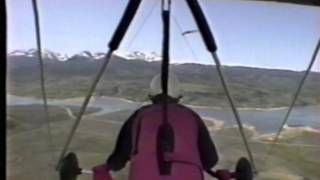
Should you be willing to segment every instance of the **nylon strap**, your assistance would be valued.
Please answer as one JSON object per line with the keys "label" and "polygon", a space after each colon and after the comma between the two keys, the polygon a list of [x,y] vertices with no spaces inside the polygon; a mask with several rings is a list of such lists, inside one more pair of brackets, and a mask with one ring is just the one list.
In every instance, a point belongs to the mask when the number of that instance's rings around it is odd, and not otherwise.
{"label": "nylon strap", "polygon": [[165,9],[165,0],[163,0],[162,3],[162,10],[163,30],[163,35],[162,54],[163,58],[162,62],[161,77],[161,85],[163,94],[168,95],[168,86],[169,68],[169,61],[170,63],[169,51],[170,45],[169,47],[170,41],[170,1],[168,1],[167,9]]}

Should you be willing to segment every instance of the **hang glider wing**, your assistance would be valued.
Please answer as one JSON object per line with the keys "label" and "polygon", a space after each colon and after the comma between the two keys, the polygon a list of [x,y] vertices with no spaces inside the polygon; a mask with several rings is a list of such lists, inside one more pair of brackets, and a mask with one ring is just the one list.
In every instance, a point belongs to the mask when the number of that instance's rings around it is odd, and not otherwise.
{"label": "hang glider wing", "polygon": [[291,3],[303,5],[319,6],[320,6],[320,0],[252,0],[255,1],[265,1],[276,2],[287,3]]}

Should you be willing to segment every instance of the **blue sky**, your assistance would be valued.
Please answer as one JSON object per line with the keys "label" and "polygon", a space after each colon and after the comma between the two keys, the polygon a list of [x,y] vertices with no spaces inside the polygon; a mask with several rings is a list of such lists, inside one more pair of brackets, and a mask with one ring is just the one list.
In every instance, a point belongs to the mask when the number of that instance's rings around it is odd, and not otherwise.
{"label": "blue sky", "polygon": [[[200,0],[218,44],[218,53],[223,64],[230,65],[240,65],[282,69],[303,70],[307,67],[320,34],[320,7],[292,5],[277,3],[258,2],[234,0]],[[126,5],[128,0],[39,0],[42,35],[42,41],[44,48],[61,53],[73,54],[85,50],[106,52],[108,49],[107,45]],[[182,37],[176,21],[183,30],[197,29],[184,0],[173,0],[171,42],[171,55],[175,62],[190,62],[212,64],[213,62],[206,50],[199,34],[195,33]],[[128,51],[161,52],[162,28],[160,16],[160,5],[159,0],[144,0],[135,19],[121,45],[119,51]],[[7,0],[8,16],[8,50],[25,49],[35,48],[35,34],[31,0]],[[312,69],[320,72],[320,57]],[[190,43],[195,55],[193,55],[186,41]]]}

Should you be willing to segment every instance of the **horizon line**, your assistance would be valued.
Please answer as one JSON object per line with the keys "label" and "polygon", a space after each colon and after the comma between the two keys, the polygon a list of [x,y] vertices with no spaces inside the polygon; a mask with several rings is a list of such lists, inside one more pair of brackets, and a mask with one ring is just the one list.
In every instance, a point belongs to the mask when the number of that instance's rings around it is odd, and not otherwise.
{"label": "horizon line", "polygon": [[[278,70],[290,71],[297,72],[303,72],[307,71],[307,67],[306,69],[289,69],[281,67],[260,66],[254,65],[234,64],[230,63],[231,64],[225,64],[221,63],[222,66],[237,67],[255,68],[259,69]],[[48,49],[44,49],[41,51],[46,51],[46,50],[51,52],[60,54],[61,55],[67,55],[68,59],[67,60],[57,60],[63,62],[68,60],[70,58],[82,52],[105,53],[103,54],[107,54],[105,52],[99,51],[82,50],[77,53],[73,53],[71,56],[69,53],[62,53],[55,51],[53,51]],[[135,52],[150,53],[154,52],[132,51],[128,51],[124,52],[123,50],[115,50],[113,53],[113,55],[115,55],[119,57],[121,57],[126,60],[142,60],[148,62],[159,62],[162,60],[153,60],[149,61],[142,59],[132,59],[126,58],[117,54],[117,51],[121,53],[130,53],[128,54]],[[211,63],[211,61],[208,63],[200,62],[197,60],[191,61],[193,60],[188,60],[184,62],[171,62],[171,64],[176,65],[190,64],[209,65],[215,66],[215,64]],[[38,49],[36,48],[28,48],[27,50],[25,49],[18,49],[12,50],[7,52],[7,56],[8,56],[15,51],[26,51],[33,49],[38,51]],[[310,72],[319,73],[320,73],[320,67],[319,69],[311,69]],[[313,66],[313,68],[315,68],[315,67],[316,62]]]}

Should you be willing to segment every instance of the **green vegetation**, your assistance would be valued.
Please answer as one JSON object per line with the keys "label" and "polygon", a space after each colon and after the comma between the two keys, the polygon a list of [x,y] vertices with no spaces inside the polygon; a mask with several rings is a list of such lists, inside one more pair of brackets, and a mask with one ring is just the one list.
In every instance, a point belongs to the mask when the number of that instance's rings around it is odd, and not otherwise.
{"label": "green vegetation", "polygon": [[[7,125],[7,168],[7,180],[14,180],[18,179],[25,180],[43,179],[52,180],[58,179],[58,174],[54,170],[61,149],[65,142],[74,121],[72,115],[77,113],[79,109],[72,107],[49,106],[53,143],[53,160],[50,155],[49,140],[42,105],[8,106]],[[320,149],[310,146],[293,146],[289,144],[303,144],[320,145],[319,134],[304,132],[290,134],[279,142],[288,144],[277,144],[275,150],[269,158],[266,164],[264,164],[265,155],[271,142],[255,139],[256,133],[251,130],[247,129],[245,131],[254,154],[255,161],[260,172],[257,179],[269,180],[273,179],[277,180],[312,179],[320,179],[318,168],[320,164]],[[233,96],[238,107],[271,107],[288,106],[302,76],[304,72],[238,67],[224,67],[224,71]],[[85,169],[104,162],[107,157],[112,151],[119,129],[123,123],[132,112],[127,110],[100,115],[94,114],[100,109],[94,108],[89,108],[77,130],[69,150],[77,153],[81,164]],[[160,62],[147,62],[139,60],[133,60],[129,61],[114,57],[107,71],[101,80],[95,92],[95,96],[109,96],[118,97],[141,101],[146,99],[149,83],[154,75],[160,71]],[[98,69],[101,65],[101,61],[75,60],[63,62],[53,61],[46,61],[45,67],[47,91],[49,98],[68,98],[85,96]],[[224,107],[229,106],[215,69],[211,66],[195,64],[183,64],[181,65],[172,65],[171,69],[179,77],[184,96],[182,103],[196,105],[208,105]],[[38,63],[34,58],[24,59],[18,59],[22,57],[10,57],[8,63],[8,92],[13,95],[40,97],[41,93],[40,87]],[[247,156],[240,135],[235,128],[224,128],[219,130],[212,131],[212,137],[220,154],[220,160],[217,168],[229,168],[233,169],[238,157]],[[308,78],[298,101],[296,105],[320,105],[320,74],[313,72]],[[127,169],[116,174],[118,180],[125,180],[127,175]],[[91,176],[81,176],[79,180],[90,180]],[[207,125],[213,124],[206,121]]]}
{"label": "green vegetation", "polygon": [[[224,67],[224,73],[228,82],[232,94],[238,107],[259,107],[263,108],[288,106],[289,105],[296,90],[299,82],[303,75],[303,72],[240,67]],[[99,84],[95,92],[95,96],[108,96],[119,97],[137,101],[145,100],[149,91],[149,83],[155,74],[158,74],[160,70],[160,62],[149,62],[138,60],[125,60],[118,57],[114,57]],[[66,62],[52,61],[47,61],[45,65],[46,81],[46,86],[49,98],[63,98],[82,97],[86,95],[94,77],[101,65],[101,61],[94,61],[74,59]],[[183,103],[197,105],[228,107],[228,103],[217,73],[214,66],[195,64],[171,65],[171,71],[177,74],[181,82],[181,86],[184,96]],[[8,92],[14,95],[41,97],[38,63],[34,58],[24,59],[28,57],[10,57],[8,63]],[[313,71],[308,78],[296,105],[320,105],[320,74]]]}
{"label": "green vegetation", "polygon": [[[19,132],[26,131],[36,128],[39,128],[45,125],[47,120],[44,111],[44,107],[41,105],[18,105],[16,106],[11,106],[7,111],[7,132],[10,133],[15,133]],[[76,114],[77,114],[79,109],[75,107],[67,107],[49,106],[49,117],[48,122],[55,123],[61,121],[71,121],[72,119],[68,113],[66,108],[70,109],[71,113]],[[93,108],[91,107],[86,110],[85,115],[86,115],[99,111],[99,108]],[[36,114],[29,112],[37,112]]]}

